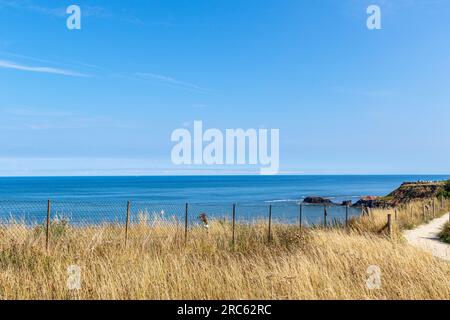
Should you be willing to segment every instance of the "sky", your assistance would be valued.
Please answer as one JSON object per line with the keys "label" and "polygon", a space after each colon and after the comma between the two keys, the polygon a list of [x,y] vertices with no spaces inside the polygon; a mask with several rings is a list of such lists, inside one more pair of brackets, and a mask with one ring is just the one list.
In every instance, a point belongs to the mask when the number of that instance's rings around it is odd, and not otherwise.
{"label": "sky", "polygon": [[[310,1],[288,0],[146,0],[112,1],[93,0],[77,1],[0,0],[0,176],[45,175],[120,175],[253,173],[251,167],[175,166],[171,161],[171,133],[178,128],[192,129],[194,121],[201,120],[206,128],[280,129],[280,174],[446,174],[450,172],[450,0],[324,0]],[[381,6],[382,30],[368,30],[366,8],[372,4]],[[68,30],[66,8],[74,3],[81,7],[81,30]]]}

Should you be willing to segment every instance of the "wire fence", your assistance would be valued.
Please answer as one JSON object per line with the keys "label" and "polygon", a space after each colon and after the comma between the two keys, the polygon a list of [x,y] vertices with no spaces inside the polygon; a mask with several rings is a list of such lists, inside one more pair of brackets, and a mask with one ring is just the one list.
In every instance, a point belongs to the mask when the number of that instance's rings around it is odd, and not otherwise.
{"label": "wire fence", "polygon": [[32,241],[42,243],[48,248],[52,243],[84,240],[90,243],[96,240],[109,243],[146,242],[159,238],[168,238],[186,241],[199,236],[198,230],[208,230],[213,229],[227,235],[233,243],[237,237],[244,233],[244,229],[262,229],[269,241],[274,228],[281,225],[297,227],[326,226],[345,225],[351,218],[362,215],[362,209],[357,207],[334,205],[312,205],[301,203],[287,203],[253,204],[245,203],[232,204],[190,203],[174,204],[152,203],[144,201],[120,201],[116,200],[102,201],[71,200],[27,201],[8,201],[0,201],[0,241],[19,239],[22,234],[29,241],[30,231],[33,236]]}

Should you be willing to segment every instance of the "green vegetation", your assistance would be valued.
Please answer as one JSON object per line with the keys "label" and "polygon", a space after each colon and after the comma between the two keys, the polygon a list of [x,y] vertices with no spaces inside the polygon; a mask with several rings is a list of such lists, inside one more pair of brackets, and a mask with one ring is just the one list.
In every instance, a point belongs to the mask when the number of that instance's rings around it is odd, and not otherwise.
{"label": "green vegetation", "polygon": [[444,227],[439,236],[441,240],[447,243],[450,243],[450,222],[447,222]]}
{"label": "green vegetation", "polygon": [[[59,218],[52,221],[51,220],[50,227],[50,232],[54,238],[58,239],[63,237],[68,230],[69,228],[69,221],[66,219],[59,219]],[[34,239],[45,236],[46,230],[46,226],[44,225],[39,225],[34,228],[34,235],[35,235]]]}
{"label": "green vegetation", "polygon": [[446,198],[450,198],[450,180],[447,180],[444,185],[443,191],[442,191],[440,195]]}

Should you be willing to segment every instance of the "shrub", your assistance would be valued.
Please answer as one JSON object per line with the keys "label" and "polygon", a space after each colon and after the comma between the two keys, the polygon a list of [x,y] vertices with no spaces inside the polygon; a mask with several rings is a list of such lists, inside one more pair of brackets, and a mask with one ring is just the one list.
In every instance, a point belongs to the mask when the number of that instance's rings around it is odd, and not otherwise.
{"label": "shrub", "polygon": [[439,196],[447,198],[450,198],[450,180],[447,180],[444,185],[443,189],[440,193]]}
{"label": "shrub", "polygon": [[447,222],[444,227],[439,236],[441,240],[447,243],[450,243],[450,222]]}

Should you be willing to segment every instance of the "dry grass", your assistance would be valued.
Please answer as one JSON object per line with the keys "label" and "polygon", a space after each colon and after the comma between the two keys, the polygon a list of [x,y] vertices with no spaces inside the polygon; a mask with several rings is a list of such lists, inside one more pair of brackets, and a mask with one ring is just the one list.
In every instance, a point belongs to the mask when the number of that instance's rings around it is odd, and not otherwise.
{"label": "dry grass", "polygon": [[[191,229],[186,245],[182,229],[162,224],[151,224],[147,221],[131,226],[127,247],[124,246],[124,230],[118,226],[111,226],[76,228],[58,224],[52,226],[52,240],[48,254],[44,248],[44,234],[41,229],[30,229],[18,224],[0,228],[0,298],[7,299],[450,299],[450,264],[409,246],[401,238],[400,228],[421,222],[423,218],[418,209],[412,215],[407,208],[398,214],[394,239],[388,239],[381,230],[386,222],[386,212],[378,210],[361,219],[351,221],[349,229],[317,229],[299,231],[296,227],[279,225],[274,227],[272,244],[267,245],[267,225],[260,223],[250,226],[238,225],[236,246],[233,251],[230,239],[231,228],[228,222],[212,221],[209,232],[200,227]],[[382,272],[382,284],[380,289],[370,290],[366,287],[367,269],[370,265],[378,265]],[[81,266],[81,291],[68,290],[67,285],[68,274],[66,269],[71,265]]]}
{"label": "dry grass", "polygon": [[386,235],[388,231],[384,228],[387,222],[387,215],[390,213],[393,221],[393,229],[394,237],[401,238],[404,230],[412,229],[422,224],[427,223],[437,217],[439,217],[450,211],[450,201],[439,199],[433,200],[412,202],[406,205],[401,206],[394,209],[370,209],[369,214],[351,221],[350,225],[353,230],[358,231],[363,234],[369,232]]}

